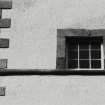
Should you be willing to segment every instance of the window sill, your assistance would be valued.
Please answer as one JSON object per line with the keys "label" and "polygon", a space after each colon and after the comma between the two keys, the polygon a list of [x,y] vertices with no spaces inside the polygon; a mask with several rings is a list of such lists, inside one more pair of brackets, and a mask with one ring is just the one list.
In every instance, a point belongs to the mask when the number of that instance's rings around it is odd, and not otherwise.
{"label": "window sill", "polygon": [[41,69],[37,70],[39,69],[32,69],[22,70],[18,69],[20,70],[16,69],[11,69],[13,70],[7,69],[2,69],[0,72],[0,76],[25,76],[36,75],[45,76],[49,75],[62,76],[76,75],[85,76],[99,76],[103,75],[104,77],[105,73],[105,70],[91,70],[93,71],[87,70],[71,70],[71,71],[66,69],[58,70],[59,69],[53,70],[49,70]]}

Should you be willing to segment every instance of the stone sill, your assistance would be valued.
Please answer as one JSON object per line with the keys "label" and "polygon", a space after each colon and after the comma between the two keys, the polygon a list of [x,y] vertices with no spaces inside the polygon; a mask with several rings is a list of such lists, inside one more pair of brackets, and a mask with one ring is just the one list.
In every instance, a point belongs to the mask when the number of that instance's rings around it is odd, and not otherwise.
{"label": "stone sill", "polygon": [[71,71],[69,70],[64,69],[66,70],[59,70],[55,69],[57,70],[53,70],[39,69],[27,69],[23,70],[17,69],[10,69],[12,70],[8,69],[1,69],[0,72],[0,76],[28,76],[32,75],[47,76],[51,75],[54,76],[52,75],[57,76],[68,76],[72,75],[70,76],[74,75],[75,77],[75,75],[86,76],[104,76],[105,74],[105,70],[91,70],[93,71],[87,70],[80,70],[78,71],[74,70],[76,71],[72,70]]}

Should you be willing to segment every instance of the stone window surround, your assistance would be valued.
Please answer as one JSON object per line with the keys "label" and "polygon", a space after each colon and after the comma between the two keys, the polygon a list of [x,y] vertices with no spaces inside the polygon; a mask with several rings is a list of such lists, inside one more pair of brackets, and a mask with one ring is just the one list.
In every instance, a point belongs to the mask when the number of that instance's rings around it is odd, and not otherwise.
{"label": "stone window surround", "polygon": [[[66,61],[65,57],[66,59],[65,49],[66,45],[65,47],[66,43],[65,45],[66,40],[65,42],[66,38],[64,37],[73,36],[84,36],[82,37],[91,36],[89,37],[94,36],[102,36],[103,38],[103,47],[105,43],[105,29],[96,29],[92,30],[84,29],[57,29],[57,50],[56,65],[56,69],[66,69]],[[104,49],[104,53],[105,55],[105,51]]]}

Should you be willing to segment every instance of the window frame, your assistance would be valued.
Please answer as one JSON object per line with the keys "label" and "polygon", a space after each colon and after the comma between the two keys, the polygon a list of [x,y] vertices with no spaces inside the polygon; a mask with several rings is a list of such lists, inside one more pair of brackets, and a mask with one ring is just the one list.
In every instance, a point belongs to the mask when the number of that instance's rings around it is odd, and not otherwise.
{"label": "window frame", "polygon": [[[79,42],[78,45],[78,51],[77,49],[78,53],[78,58],[76,59],[70,59],[73,60],[78,60],[78,66],[77,64],[78,68],[68,68],[68,44],[66,43],[65,51],[65,55],[66,59],[65,58],[66,64],[66,69],[73,70],[104,70],[104,49],[103,43],[104,42],[100,43],[101,50],[100,48],[101,52],[101,58],[99,59],[91,59],[91,50],[90,46],[91,48],[91,43],[89,43],[89,59],[83,59],[85,60],[89,60],[89,68],[80,68],[80,60],[83,60],[79,58],[80,56],[79,52],[80,54],[80,48],[79,50],[80,44]],[[92,60],[100,60],[101,64],[101,68],[91,68],[91,64],[92,66],[91,61]],[[95,37],[97,37],[96,35]],[[67,36],[66,38],[68,38]],[[97,48],[96,50],[98,50]],[[70,38],[70,37],[69,36],[69,38]],[[75,38],[76,38],[76,37],[75,36]],[[77,38],[78,38],[78,37],[77,36]],[[92,38],[92,37],[91,36],[91,38]],[[103,38],[102,39],[103,41]],[[84,51],[84,50],[83,49],[83,51]]]}

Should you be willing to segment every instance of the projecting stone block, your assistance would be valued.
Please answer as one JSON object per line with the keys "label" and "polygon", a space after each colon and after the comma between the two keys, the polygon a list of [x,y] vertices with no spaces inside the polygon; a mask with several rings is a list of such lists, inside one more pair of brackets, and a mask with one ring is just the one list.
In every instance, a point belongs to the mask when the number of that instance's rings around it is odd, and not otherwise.
{"label": "projecting stone block", "polygon": [[12,1],[10,0],[0,0],[0,9],[11,9],[12,7]]}
{"label": "projecting stone block", "polygon": [[7,88],[3,87],[0,87],[0,96],[5,96],[5,89]]}
{"label": "projecting stone block", "polygon": [[57,37],[61,37],[70,36],[89,36],[89,30],[83,29],[57,29]]}
{"label": "projecting stone block", "polygon": [[7,59],[0,59],[0,69],[6,69],[7,67]]}
{"label": "projecting stone block", "polygon": [[63,57],[57,57],[56,64],[56,69],[65,69],[66,67],[66,63],[65,65],[66,61],[65,63],[65,58]]}
{"label": "projecting stone block", "polygon": [[0,19],[0,28],[10,28],[11,24],[11,19]]}
{"label": "projecting stone block", "polygon": [[9,48],[9,39],[8,39],[4,38],[6,39],[0,38],[0,48]]}

